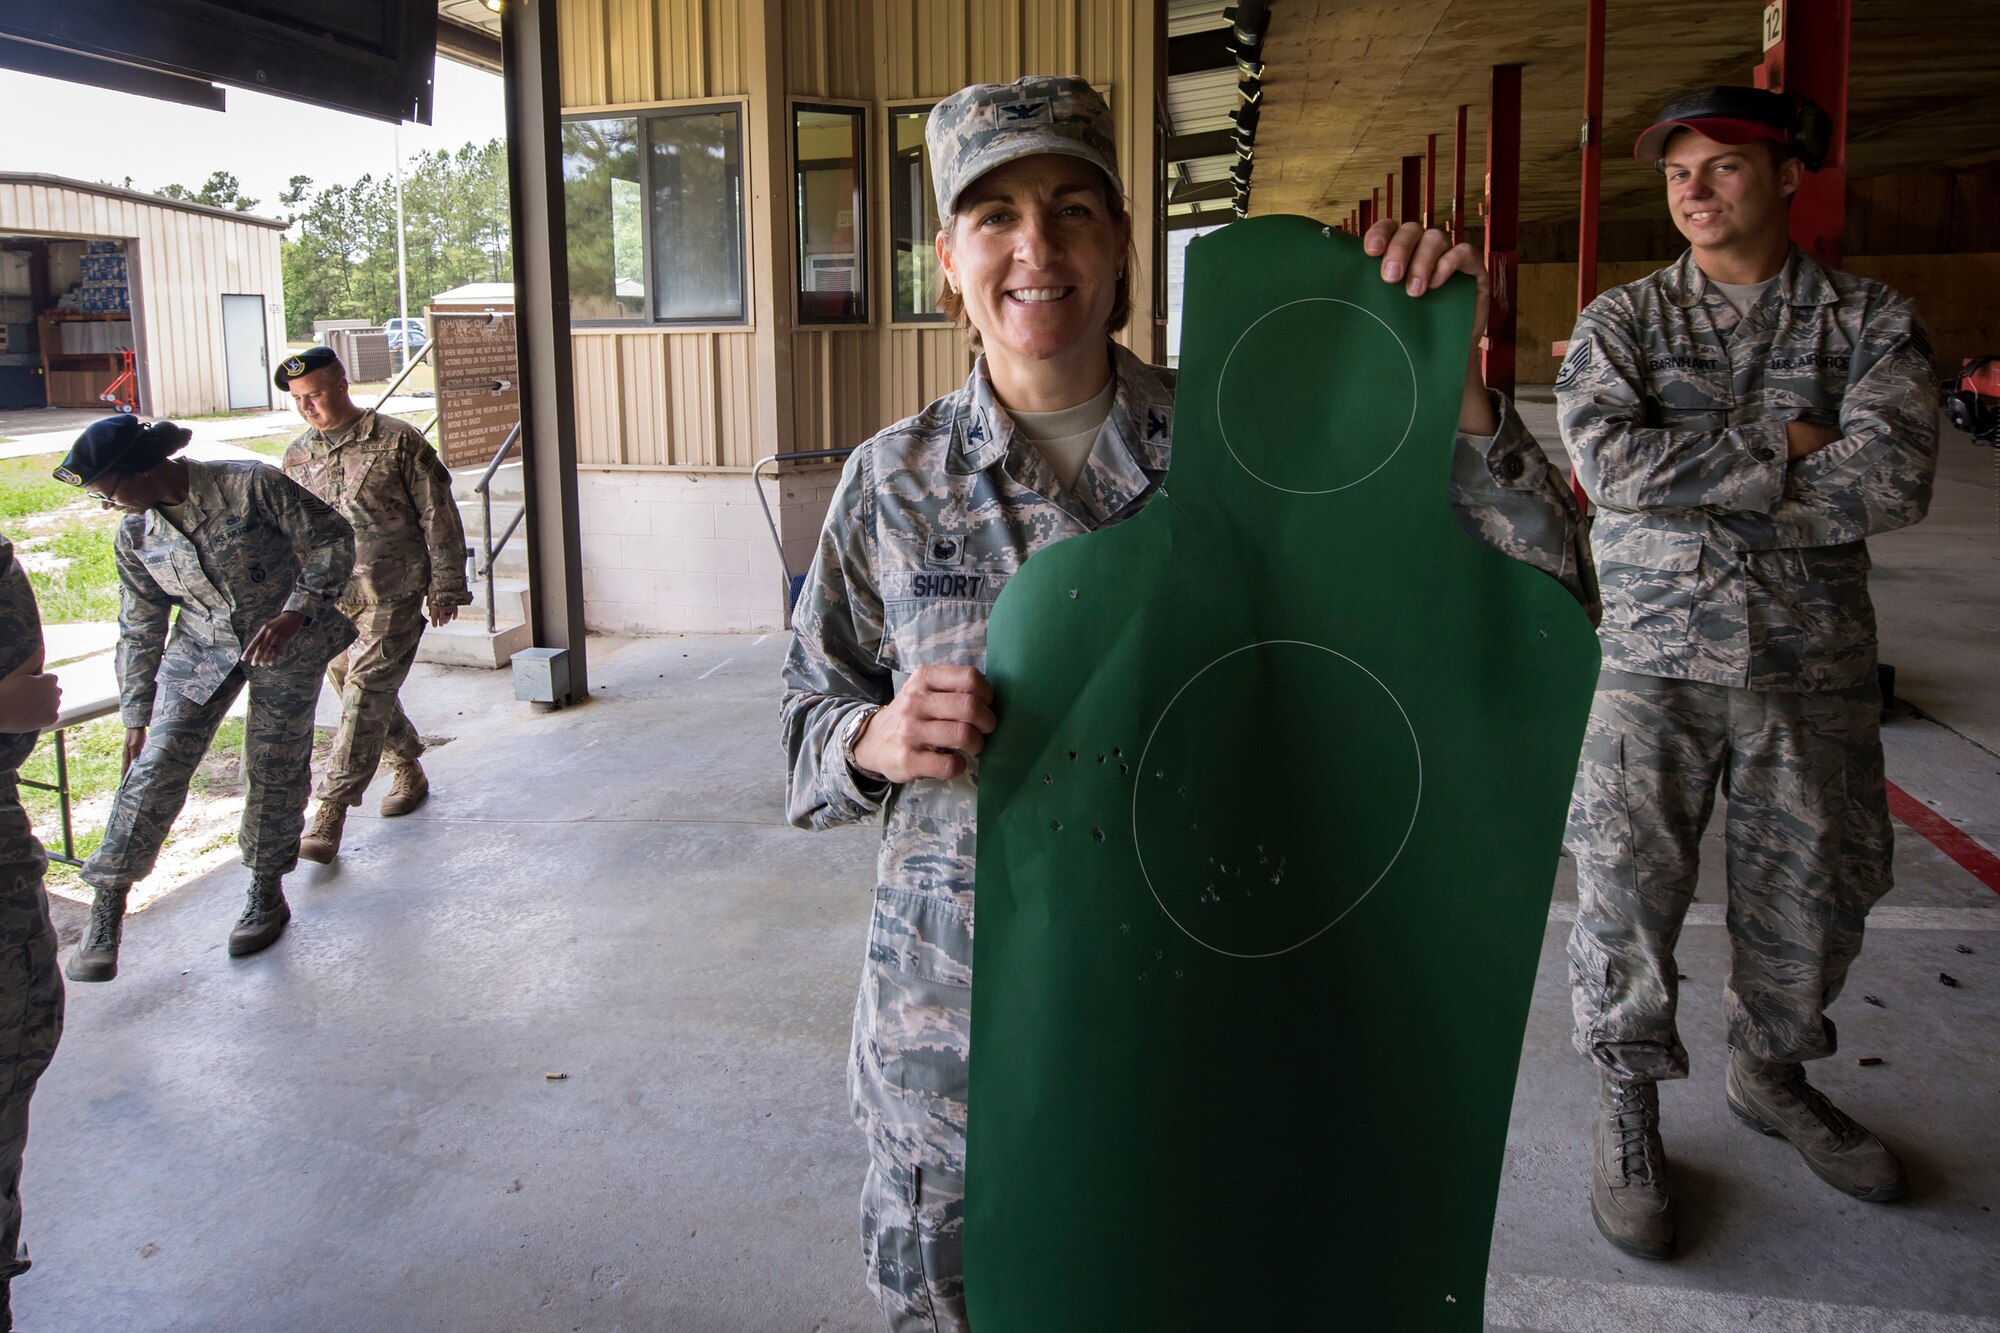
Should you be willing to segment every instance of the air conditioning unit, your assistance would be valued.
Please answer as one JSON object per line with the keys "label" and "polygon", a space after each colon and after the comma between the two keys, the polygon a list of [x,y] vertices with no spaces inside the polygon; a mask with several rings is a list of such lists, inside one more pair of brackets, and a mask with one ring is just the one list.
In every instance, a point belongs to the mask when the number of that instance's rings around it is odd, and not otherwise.
{"label": "air conditioning unit", "polygon": [[806,257],[806,290],[815,293],[852,293],[855,289],[855,257],[851,254],[830,254]]}

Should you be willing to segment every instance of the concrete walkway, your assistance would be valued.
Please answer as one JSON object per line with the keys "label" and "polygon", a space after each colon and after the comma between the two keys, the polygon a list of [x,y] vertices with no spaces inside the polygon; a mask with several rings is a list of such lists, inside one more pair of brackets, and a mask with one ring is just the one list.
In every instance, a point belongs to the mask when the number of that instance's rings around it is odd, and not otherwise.
{"label": "concrete walkway", "polygon": [[[870,829],[807,836],[783,826],[776,719],[782,636],[591,640],[593,702],[541,716],[512,701],[506,675],[420,666],[404,698],[420,730],[457,737],[428,756],[434,798],[402,821],[357,812],[339,865],[292,876],[293,928],[268,954],[231,961],[222,947],[246,882],[240,867],[205,876],[131,921],[118,981],[70,988],[69,1032],[37,1099],[24,1192],[36,1270],[14,1284],[21,1325],[38,1333],[90,1330],[670,1330],[713,1333],[880,1328],[861,1283],[854,1211],[864,1155],[845,1111],[843,1070],[873,875]],[[1683,1208],[1684,1257],[1665,1266],[1626,1259],[1598,1238],[1585,1207],[1592,1073],[1569,1048],[1562,947],[1574,901],[1566,871],[1557,883],[1516,1099],[1489,1286],[1489,1328],[1551,1333],[1609,1330],[2000,1333],[2000,1127],[1991,1112],[2000,1028],[2000,899],[1934,844],[1898,826],[1897,888],[1871,921],[1868,947],[1836,1012],[1843,1048],[1815,1077],[1907,1156],[1913,1196],[1891,1207],[1849,1201],[1812,1178],[1788,1147],[1738,1127],[1721,1105],[1723,894],[1717,838],[1683,947],[1684,1027],[1696,1075],[1665,1090],[1666,1134]],[[1937,721],[1965,702],[1945,692],[1944,651],[1898,606],[1884,652],[1927,692],[1887,728],[1891,779],[1991,848],[2000,849],[2000,759],[1975,736]],[[1985,559],[1986,505],[1881,543],[1884,578]],[[1997,623],[2000,581],[1962,578],[1968,634]]]}
{"label": "concrete walkway", "polygon": [[[47,409],[12,411],[0,415],[0,459],[67,450],[88,424],[113,413],[108,404],[104,409]],[[219,417],[193,419],[179,422],[193,432],[193,445],[214,444],[298,431],[304,426],[290,406],[266,412],[246,412]],[[390,415],[423,419],[437,409],[434,398],[399,395],[381,405]],[[373,395],[364,391],[357,394],[357,400],[371,407]]]}

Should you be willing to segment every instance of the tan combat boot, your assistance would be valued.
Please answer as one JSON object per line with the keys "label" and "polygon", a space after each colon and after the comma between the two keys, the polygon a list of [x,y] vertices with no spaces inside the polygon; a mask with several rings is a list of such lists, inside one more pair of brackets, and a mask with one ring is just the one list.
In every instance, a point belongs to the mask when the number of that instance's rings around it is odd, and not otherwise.
{"label": "tan combat boot", "polygon": [[319,803],[311,829],[302,837],[299,848],[299,855],[302,859],[322,864],[331,863],[338,852],[349,807],[338,801],[323,800]]}
{"label": "tan combat boot", "polygon": [[1599,1231],[1614,1246],[1637,1257],[1663,1261],[1674,1257],[1674,1221],[1665,1179],[1666,1161],[1659,1130],[1657,1089],[1654,1082],[1627,1080],[1606,1072],[1601,1074],[1600,1102],[1594,1129],[1594,1152],[1591,1211]]}
{"label": "tan combat boot", "polygon": [[383,817],[395,817],[405,815],[413,811],[427,799],[429,792],[427,779],[419,763],[412,761],[407,763],[390,765],[392,784],[390,791],[383,799],[378,809]]}
{"label": "tan combat boot", "polygon": [[1727,1103],[1734,1116],[1762,1134],[1786,1138],[1820,1178],[1842,1192],[1868,1202],[1888,1202],[1904,1196],[1908,1180],[1900,1160],[1874,1135],[1833,1106],[1824,1095],[1807,1083],[1800,1063],[1764,1061],[1733,1050],[1726,1079]]}
{"label": "tan combat boot", "polygon": [[[254,879],[248,892],[245,909],[228,937],[228,953],[234,957],[245,956],[266,949],[281,936],[292,915],[284,895],[280,877]],[[345,816],[345,807],[335,807]]]}
{"label": "tan combat boot", "polygon": [[96,887],[92,909],[84,935],[72,953],[65,967],[65,975],[73,982],[101,982],[116,978],[123,919],[129,890],[127,886],[122,888]]}

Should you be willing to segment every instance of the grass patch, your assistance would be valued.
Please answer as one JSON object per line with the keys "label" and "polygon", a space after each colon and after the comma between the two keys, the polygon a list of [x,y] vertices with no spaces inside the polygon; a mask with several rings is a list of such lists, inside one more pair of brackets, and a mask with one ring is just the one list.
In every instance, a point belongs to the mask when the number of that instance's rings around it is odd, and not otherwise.
{"label": "grass patch", "polygon": [[61,462],[61,454],[47,453],[0,460],[0,521],[11,523],[25,517],[54,510],[79,501],[79,489],[54,479],[51,470]]}
{"label": "grass patch", "polygon": [[235,440],[230,443],[275,460],[281,460],[296,434],[287,433],[258,438]]}
{"label": "grass patch", "polygon": [[108,522],[78,521],[36,545],[36,551],[64,562],[56,568],[30,575],[42,618],[47,623],[116,621],[120,607],[120,587],[111,546],[117,515],[104,514]]}
{"label": "grass patch", "polygon": [[119,585],[112,553],[112,538],[121,515],[93,503],[76,488],[54,480],[49,471],[61,460],[56,452],[0,461],[0,522],[5,522],[37,599],[41,619],[46,623],[116,620],[119,608]]}

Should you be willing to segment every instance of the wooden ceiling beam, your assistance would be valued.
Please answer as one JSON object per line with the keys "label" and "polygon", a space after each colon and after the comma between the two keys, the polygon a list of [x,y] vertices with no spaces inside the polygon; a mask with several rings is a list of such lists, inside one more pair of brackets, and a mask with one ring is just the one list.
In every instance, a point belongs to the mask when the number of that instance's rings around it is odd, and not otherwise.
{"label": "wooden ceiling beam", "polygon": [[1211,157],[1233,156],[1235,152],[1235,133],[1230,130],[1218,130],[1199,133],[1170,136],[1166,146],[1166,161],[1179,162]]}
{"label": "wooden ceiling beam", "polygon": [[1224,224],[1236,220],[1233,210],[1228,207],[1168,214],[1167,231],[1180,231]]}
{"label": "wooden ceiling beam", "polygon": [[1226,178],[1218,181],[1184,185],[1172,191],[1168,199],[1169,205],[1231,199],[1234,193],[1234,182]]}
{"label": "wooden ceiling beam", "polygon": [[1234,52],[1229,43],[1230,29],[1226,27],[1169,37],[1168,42],[1168,77],[1235,68]]}

